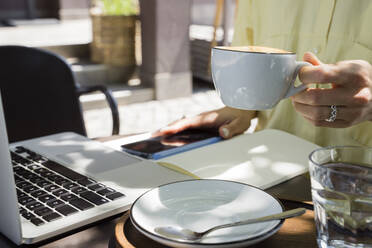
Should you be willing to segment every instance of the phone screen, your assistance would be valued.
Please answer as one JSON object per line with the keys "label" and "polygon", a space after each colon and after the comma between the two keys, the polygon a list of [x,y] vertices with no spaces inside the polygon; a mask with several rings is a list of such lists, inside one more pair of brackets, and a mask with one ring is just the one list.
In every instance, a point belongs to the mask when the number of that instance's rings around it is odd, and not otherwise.
{"label": "phone screen", "polygon": [[146,157],[149,157],[149,155],[184,146],[193,143],[215,137],[219,137],[218,133],[204,130],[196,129],[188,129],[172,135],[159,136],[129,144],[123,145],[122,147],[127,152]]}

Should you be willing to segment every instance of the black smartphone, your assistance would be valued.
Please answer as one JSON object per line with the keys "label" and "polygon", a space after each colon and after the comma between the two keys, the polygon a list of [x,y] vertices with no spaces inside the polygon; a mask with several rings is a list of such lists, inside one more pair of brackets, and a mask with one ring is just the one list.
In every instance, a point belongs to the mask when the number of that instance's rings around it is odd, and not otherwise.
{"label": "black smartphone", "polygon": [[128,144],[122,145],[122,149],[126,152],[149,159],[158,159],[193,149],[220,141],[221,139],[217,132],[199,129],[189,129],[182,131],[175,134],[154,137],[144,140]]}

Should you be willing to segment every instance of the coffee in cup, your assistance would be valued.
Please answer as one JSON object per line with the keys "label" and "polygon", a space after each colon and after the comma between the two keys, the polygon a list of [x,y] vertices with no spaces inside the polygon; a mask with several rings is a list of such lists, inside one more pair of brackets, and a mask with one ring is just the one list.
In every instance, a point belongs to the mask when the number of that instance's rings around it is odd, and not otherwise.
{"label": "coffee in cup", "polygon": [[296,54],[281,49],[257,46],[249,46],[231,47],[217,46],[212,49],[211,65],[213,82],[224,104],[230,107],[248,110],[263,110],[272,108],[281,100],[306,89],[307,85],[294,86],[295,80],[299,71],[302,67],[310,64],[303,61],[296,61]]}

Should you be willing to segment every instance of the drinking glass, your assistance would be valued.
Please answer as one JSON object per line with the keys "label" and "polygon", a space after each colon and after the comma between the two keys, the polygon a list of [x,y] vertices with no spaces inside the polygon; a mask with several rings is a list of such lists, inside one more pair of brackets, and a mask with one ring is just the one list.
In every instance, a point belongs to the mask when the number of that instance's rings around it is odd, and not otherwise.
{"label": "drinking glass", "polygon": [[357,248],[372,247],[372,148],[364,147],[341,146],[339,147],[328,147],[315,150],[309,156],[312,198],[314,203],[315,221],[317,228],[317,240],[319,248],[332,247],[348,247]]}

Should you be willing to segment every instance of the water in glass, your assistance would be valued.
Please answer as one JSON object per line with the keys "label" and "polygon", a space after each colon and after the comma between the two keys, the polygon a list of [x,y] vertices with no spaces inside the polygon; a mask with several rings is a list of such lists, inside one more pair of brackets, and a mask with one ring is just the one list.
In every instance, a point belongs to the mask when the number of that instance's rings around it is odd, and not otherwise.
{"label": "water in glass", "polygon": [[355,164],[342,162],[330,162],[318,165],[310,163],[311,182],[312,186],[312,192],[318,236],[318,243],[319,247],[354,247],[372,247],[372,168],[368,165]]}

